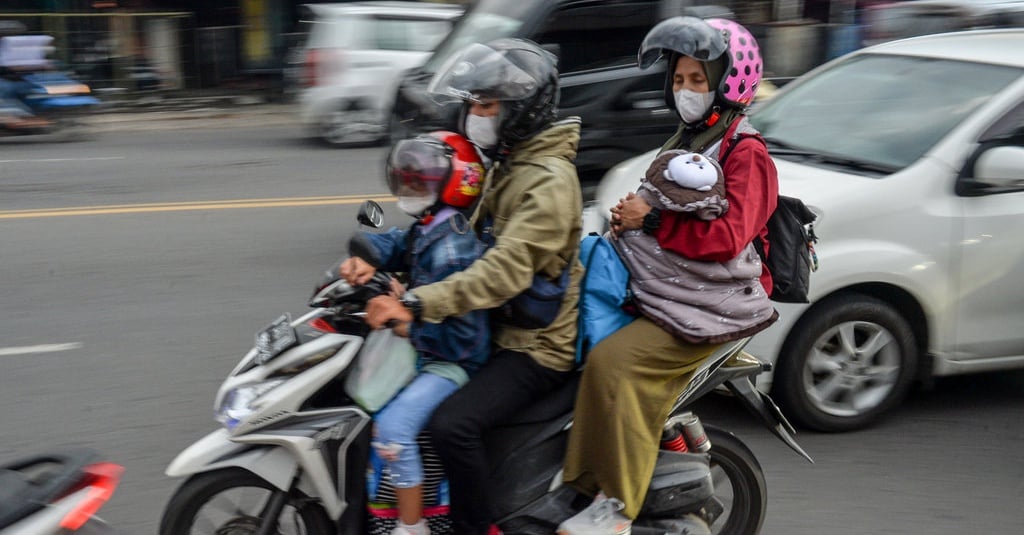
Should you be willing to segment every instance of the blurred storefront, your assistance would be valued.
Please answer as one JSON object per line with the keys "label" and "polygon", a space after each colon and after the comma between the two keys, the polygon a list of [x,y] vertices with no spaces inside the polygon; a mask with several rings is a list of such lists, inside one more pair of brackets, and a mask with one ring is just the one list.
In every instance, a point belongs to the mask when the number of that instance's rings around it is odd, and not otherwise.
{"label": "blurred storefront", "polygon": [[[0,20],[15,20],[23,24],[29,33],[45,33],[55,36],[55,58],[98,89],[113,91],[179,90],[226,87],[281,91],[291,51],[302,43],[301,5],[320,2],[311,0],[4,0],[0,5]],[[861,46],[856,15],[860,5],[868,2],[856,0],[678,0],[678,5],[719,5],[729,9],[759,37],[773,71],[767,74],[782,78],[795,76],[820,63]],[[434,0],[465,4],[468,0]]]}

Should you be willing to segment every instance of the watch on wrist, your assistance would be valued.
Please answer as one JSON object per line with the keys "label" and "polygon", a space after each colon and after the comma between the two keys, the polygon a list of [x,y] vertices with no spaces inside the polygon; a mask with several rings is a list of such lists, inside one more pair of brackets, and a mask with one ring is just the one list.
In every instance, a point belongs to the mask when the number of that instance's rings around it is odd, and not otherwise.
{"label": "watch on wrist", "polygon": [[408,309],[412,313],[414,320],[418,320],[421,318],[423,310],[423,303],[414,293],[407,291],[399,298],[399,302]]}
{"label": "watch on wrist", "polygon": [[647,234],[652,234],[661,226],[661,209],[652,207],[650,211],[644,216],[642,223],[642,231]]}

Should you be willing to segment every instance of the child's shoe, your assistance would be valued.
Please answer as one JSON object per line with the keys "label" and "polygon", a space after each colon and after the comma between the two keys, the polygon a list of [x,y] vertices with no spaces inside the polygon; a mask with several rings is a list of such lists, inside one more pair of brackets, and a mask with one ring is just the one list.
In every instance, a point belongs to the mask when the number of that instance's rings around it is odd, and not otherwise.
{"label": "child's shoe", "polygon": [[430,531],[425,519],[420,519],[416,524],[410,525],[405,524],[399,521],[396,527],[392,530],[391,535],[430,535]]}
{"label": "child's shoe", "polygon": [[579,513],[561,523],[557,531],[558,535],[630,535],[632,521],[620,512],[625,506],[619,499],[606,497],[602,492],[595,499],[592,504]]}

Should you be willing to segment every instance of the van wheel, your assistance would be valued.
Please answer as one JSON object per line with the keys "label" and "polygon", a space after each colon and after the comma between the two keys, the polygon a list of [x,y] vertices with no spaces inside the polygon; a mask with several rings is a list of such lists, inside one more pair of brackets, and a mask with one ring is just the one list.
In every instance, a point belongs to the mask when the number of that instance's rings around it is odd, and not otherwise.
{"label": "van wheel", "polygon": [[325,116],[320,124],[320,138],[327,144],[334,147],[340,147],[370,145],[379,141],[385,134],[385,128],[381,121],[380,114],[367,104],[356,101],[340,103],[334,110]]}
{"label": "van wheel", "polygon": [[918,348],[909,323],[890,305],[876,298],[859,294],[831,297],[809,310],[797,324],[780,353],[772,393],[787,415],[803,427],[826,432],[850,431],[868,426],[901,402],[908,392],[914,377],[918,359]]}

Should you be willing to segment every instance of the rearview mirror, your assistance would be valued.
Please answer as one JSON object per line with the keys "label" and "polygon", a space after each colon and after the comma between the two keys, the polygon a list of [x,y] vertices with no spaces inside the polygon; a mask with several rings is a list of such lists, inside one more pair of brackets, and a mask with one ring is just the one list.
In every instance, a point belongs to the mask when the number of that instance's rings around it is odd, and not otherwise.
{"label": "rearview mirror", "polygon": [[974,179],[984,185],[1003,188],[1019,188],[1024,187],[1024,148],[1016,146],[999,146],[985,151],[978,159],[974,167]]}
{"label": "rearview mirror", "polygon": [[376,228],[382,228],[384,219],[383,216],[383,210],[380,204],[372,200],[366,200],[360,208],[357,219],[360,224]]}

